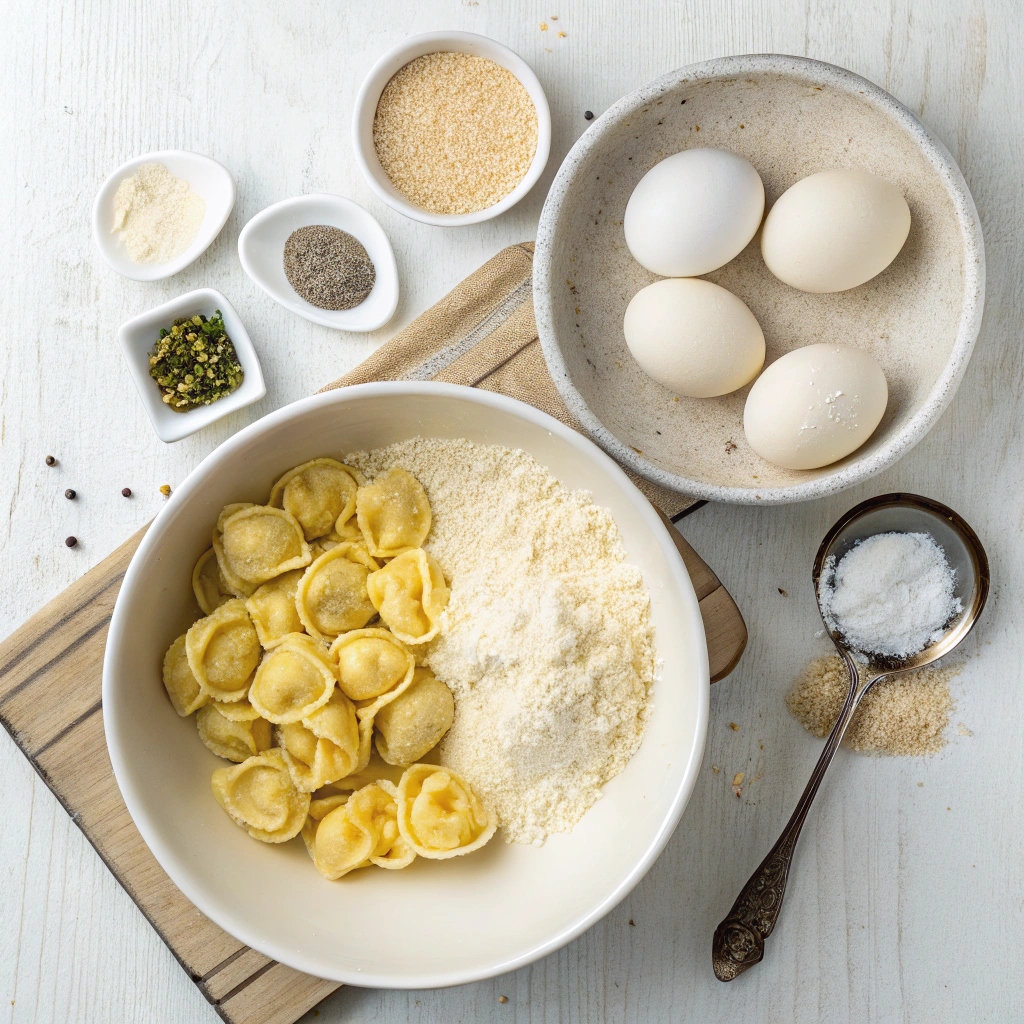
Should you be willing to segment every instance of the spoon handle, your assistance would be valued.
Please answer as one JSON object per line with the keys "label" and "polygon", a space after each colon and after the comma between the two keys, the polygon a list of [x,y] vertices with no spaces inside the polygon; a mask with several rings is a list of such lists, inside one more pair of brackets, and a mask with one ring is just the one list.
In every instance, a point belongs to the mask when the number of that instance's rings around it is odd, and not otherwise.
{"label": "spoon handle", "polygon": [[850,688],[844,705],[832,729],[808,783],[792,815],[776,843],[745,885],[729,913],[715,930],[712,947],[713,970],[720,981],[730,981],[763,959],[766,938],[771,934],[780,913],[789,871],[798,838],[817,790],[864,693],[873,679],[861,684],[856,664],[847,652],[841,651],[850,676]]}

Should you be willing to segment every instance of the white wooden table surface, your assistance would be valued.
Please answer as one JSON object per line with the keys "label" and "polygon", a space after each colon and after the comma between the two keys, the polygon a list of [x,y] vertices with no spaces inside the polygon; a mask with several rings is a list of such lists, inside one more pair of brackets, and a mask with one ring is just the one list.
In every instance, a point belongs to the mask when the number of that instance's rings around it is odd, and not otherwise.
{"label": "white wooden table surface", "polygon": [[[723,54],[772,51],[812,56],[846,66],[881,84],[922,117],[958,159],[982,214],[988,254],[988,304],[982,336],[958,397],[928,438],[896,467],[856,490],[825,501],[784,508],[706,507],[684,522],[682,530],[732,590],[750,626],[750,645],[737,673],[714,689],[705,768],[674,840],[643,882],[609,917],[567,948],[511,976],[454,990],[409,993],[343,989],[319,1008],[319,1020],[346,1022],[846,1022],[1018,1021],[1024,1018],[1019,951],[1024,945],[1021,695],[1022,472],[1021,445],[1024,112],[1019,8],[1015,0],[691,0],[647,4],[614,0],[376,0],[233,0],[212,4],[175,0],[3,0],[0,294],[0,633],[6,634],[158,511],[161,483],[177,484],[216,445],[251,420],[307,394],[351,366],[506,243],[532,238],[550,176],[593,112],[670,68]],[[839,756],[804,832],[784,912],[765,963],[728,987],[715,982],[709,963],[710,934],[793,806],[820,748],[787,714],[781,697],[806,658],[822,650],[808,576],[822,532],[848,507],[869,495],[895,489],[916,490],[952,504],[977,528],[992,557],[995,588],[983,621],[968,643],[948,750],[928,760]],[[554,142],[549,171],[527,199],[497,223],[444,231],[408,222],[375,200],[357,173],[348,140],[354,91],[376,56],[407,34],[448,27],[479,31],[511,45],[537,70],[553,106]],[[216,1017],[5,733],[0,742],[0,1020],[82,1022],[214,1021]],[[348,336],[309,324],[278,307],[246,278],[235,254],[239,229],[253,214],[278,199],[316,190],[347,194],[379,217],[396,250],[404,293],[394,323],[372,336]],[[201,284],[221,288],[247,323],[268,380],[266,400],[175,446],[164,446],[152,433],[116,346],[115,329],[127,317]],[[89,237],[89,209],[100,181],[127,157],[162,148],[190,148],[220,159],[237,177],[238,201],[225,231],[202,259],[170,281],[139,285],[103,265]],[[732,774],[761,777],[733,796]]]}

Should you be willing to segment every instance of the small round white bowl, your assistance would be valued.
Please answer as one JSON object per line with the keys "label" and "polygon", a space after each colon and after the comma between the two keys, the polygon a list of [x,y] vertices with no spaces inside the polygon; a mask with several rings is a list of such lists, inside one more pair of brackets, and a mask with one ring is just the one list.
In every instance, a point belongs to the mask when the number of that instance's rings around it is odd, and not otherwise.
{"label": "small round white bowl", "polygon": [[[580,137],[554,178],[538,224],[533,293],[539,335],[549,370],[566,405],[595,441],[622,463],[653,482],[697,498],[751,504],[792,502],[828,495],[870,477],[894,463],[926,435],[950,401],[964,373],[982,321],[985,271],[981,225],[966,182],[946,148],[913,114],[881,88],[843,68],[803,58],[771,54],[729,57],[681,68],[620,99]],[[753,163],[764,183],[768,208],[788,187],[809,174],[831,168],[860,167],[893,182],[905,196],[913,214],[910,236],[894,262],[873,280],[846,292],[811,295],[782,284],[763,264],[759,232],[738,257],[705,277],[737,294],[753,312],[766,336],[767,364],[795,348],[824,340],[870,350],[886,374],[890,401],[879,427],[865,445],[844,459],[821,469],[798,471],[773,466],[755,454],[743,434],[743,409],[750,385],[718,399],[680,398],[645,375],[630,355],[623,334],[623,315],[632,296],[656,279],[630,256],[621,223],[628,198],[643,175],[665,156],[692,147],[716,147],[734,151]]]}
{"label": "small round white bowl", "polygon": [[[225,225],[235,202],[235,183],[228,169],[212,158],[186,151],[168,150],[145,154],[124,163],[104,181],[95,199],[92,212],[93,235],[97,246],[106,263],[123,276],[139,281],[157,281],[173,276],[194,262],[212,243]],[[206,202],[205,214],[195,238],[189,247],[176,258],[166,263],[142,264],[133,261],[112,229],[114,196],[120,183],[148,163],[163,163],[174,177],[188,181],[190,188]]]}
{"label": "small round white bowl", "polygon": [[[401,382],[347,387],[297,402],[240,431],[206,458],[178,488],[150,527],[125,575],[110,625],[103,674],[104,728],[113,769],[132,819],[161,866],[197,908],[226,931],[269,957],[317,977],[371,987],[424,988],[465,983],[515,969],[561,947],[605,915],[639,882],[669,840],[689,798],[701,761],[709,713],[709,675],[704,633],[697,598],[674,545],[653,507],[615,463],[584,437],[530,406],[493,393],[451,385]],[[630,562],[639,567],[649,587],[659,669],[647,732],[637,753],[571,833],[553,836],[540,848],[494,841],[476,855],[440,862],[419,861],[400,873],[366,869],[331,883],[316,872],[300,840],[273,847],[254,841],[223,812],[210,793],[210,773],[223,763],[199,741],[194,721],[177,717],[160,683],[162,653],[197,615],[189,583],[193,564],[207,546],[218,510],[228,501],[264,501],[277,475],[310,457],[376,447],[417,435],[459,438],[523,448],[570,488],[586,488],[615,518]]]}
{"label": "small round white bowl", "polygon": [[[311,194],[280,201],[257,214],[241,230],[238,242],[239,257],[244,270],[259,287],[284,307],[312,322],[332,328],[353,332],[369,332],[384,326],[393,316],[399,302],[399,286],[396,260],[388,238],[374,217],[350,199],[331,194]],[[325,310],[308,303],[293,289],[284,272],[283,253],[285,244],[292,231],[311,225],[326,225],[336,227],[350,234],[362,243],[374,265],[376,276],[373,289],[362,303],[348,310]]]}
{"label": "small round white bowl", "polygon": [[[464,226],[479,223],[499,216],[517,203],[529,192],[542,173],[549,157],[551,137],[551,117],[546,95],[536,75],[526,62],[509,48],[491,39],[474,33],[452,31],[427,33],[409,37],[385,53],[372,67],[357,95],[352,123],[353,145],[357,163],[371,188],[379,198],[397,211],[414,220],[437,226]],[[537,151],[525,177],[508,196],[486,209],[462,215],[437,215],[410,203],[394,186],[381,167],[373,142],[373,122],[379,99],[387,83],[404,66],[418,57],[434,52],[465,52],[491,60],[512,73],[526,89],[536,108],[538,121]]]}

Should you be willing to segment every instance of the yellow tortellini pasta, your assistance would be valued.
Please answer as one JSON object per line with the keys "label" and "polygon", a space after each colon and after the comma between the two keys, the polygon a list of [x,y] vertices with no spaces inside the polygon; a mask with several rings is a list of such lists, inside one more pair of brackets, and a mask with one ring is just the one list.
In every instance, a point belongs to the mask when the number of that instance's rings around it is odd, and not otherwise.
{"label": "yellow tortellini pasta", "polygon": [[292,569],[304,567],[310,563],[311,555],[301,525],[290,513],[278,508],[252,505],[226,515],[227,507],[222,513],[213,536],[213,545],[222,574],[230,589],[240,597],[249,597],[261,584]]}
{"label": "yellow tortellini pasta", "polygon": [[205,615],[209,615],[233,596],[220,570],[214,549],[210,547],[198,560],[193,570],[192,585],[197,602]]}
{"label": "yellow tortellini pasta", "polygon": [[182,634],[171,645],[165,654],[162,674],[163,682],[173,707],[179,716],[186,717],[204,706],[210,699],[208,694],[199,685],[189,665],[186,650],[186,634]]}
{"label": "yellow tortellini pasta", "polygon": [[304,569],[295,569],[276,577],[259,587],[247,601],[246,606],[262,646],[268,649],[280,643],[288,633],[303,633],[303,626],[296,609],[296,594]]}
{"label": "yellow tortellini pasta", "polygon": [[341,543],[319,557],[308,567],[299,583],[296,599],[296,605],[299,617],[309,634],[328,643],[341,633],[365,626],[377,612],[367,593],[367,578],[379,565],[359,546],[349,543]]}
{"label": "yellow tortellini pasta", "polygon": [[314,560],[321,555],[343,543],[352,543],[357,545],[364,554],[369,554],[365,541],[354,519],[340,527],[336,527],[328,535],[316,539],[310,542],[311,555]]}
{"label": "yellow tortellini pasta", "polygon": [[360,736],[354,705],[336,688],[328,703],[300,721],[278,727],[278,741],[294,783],[300,791],[313,792],[352,773],[359,766]]}
{"label": "yellow tortellini pasta", "polygon": [[346,801],[329,812],[314,827],[310,827],[311,817],[307,822],[306,840],[317,868],[325,878],[337,879],[353,870],[372,864],[391,869],[406,867],[414,858],[415,854],[400,834],[397,824],[397,789],[389,782],[372,783],[351,794]]}
{"label": "yellow tortellini pasta", "polygon": [[253,713],[250,717],[239,717],[230,710],[235,705],[212,702],[199,709],[197,716],[197,729],[202,742],[216,755],[235,762],[242,762],[250,757],[272,747],[271,724],[259,717],[251,707],[247,709]]}
{"label": "yellow tortellini pasta", "polygon": [[393,689],[410,678],[416,664],[413,655],[390,631],[380,628],[365,628],[351,631],[339,636],[330,647],[330,654],[338,666],[338,682],[342,691],[354,701],[372,700]]}
{"label": "yellow tortellini pasta", "polygon": [[354,791],[376,781],[385,780],[397,785],[403,773],[402,767],[392,765],[384,761],[376,750],[371,749],[364,767],[325,787],[315,793],[314,796],[329,796]]}
{"label": "yellow tortellini pasta", "polygon": [[419,760],[438,743],[451,726],[454,719],[454,699],[448,685],[438,680],[427,668],[416,668],[411,686],[377,711],[374,718],[377,751],[384,761],[397,765],[409,765]]}
{"label": "yellow tortellini pasta", "polygon": [[310,803],[310,794],[299,792],[294,785],[280,750],[272,748],[253,756],[234,766],[216,769],[210,782],[214,797],[237,824],[246,829],[253,838],[269,843],[285,842],[299,834],[306,820]]}
{"label": "yellow tortellini pasta", "polygon": [[271,492],[270,505],[287,511],[301,523],[307,542],[327,535],[339,524],[346,524],[355,510],[357,489],[363,478],[356,471],[331,458],[318,458],[294,468],[285,474],[275,483]]}
{"label": "yellow tortellini pasta", "polygon": [[455,700],[447,686],[422,665],[430,649],[406,646],[426,643],[437,634],[450,593],[440,565],[421,547],[430,532],[432,512],[424,489],[411,473],[396,467],[367,486],[359,472],[331,458],[317,458],[294,468],[275,482],[267,506],[244,502],[225,505],[217,517],[211,544],[192,569],[192,588],[204,615],[170,645],[163,660],[163,681],[174,710],[183,717],[195,713],[198,736],[210,752],[235,763],[212,773],[212,795],[235,822],[260,842],[282,843],[300,835],[319,873],[332,880],[371,864],[390,870],[405,868],[417,857],[444,859],[470,852],[487,842],[495,830],[495,819],[464,780],[446,768],[424,762],[439,758],[438,743],[453,722]]}
{"label": "yellow tortellini pasta", "polygon": [[428,535],[431,524],[431,510],[425,490],[416,478],[406,470],[396,467],[370,484],[359,488],[356,497],[356,511],[357,521],[371,556],[390,559],[409,549],[420,547]]}
{"label": "yellow tortellini pasta", "polygon": [[398,823],[401,834],[416,854],[429,859],[446,859],[472,852],[487,843],[496,829],[496,818],[483,804],[465,781],[449,769],[429,764],[414,764],[406,770],[398,787]]}
{"label": "yellow tortellini pasta", "polygon": [[279,726],[301,721],[329,701],[335,686],[335,668],[323,645],[304,634],[293,633],[286,636],[281,642],[266,653],[257,671],[249,692],[249,701],[261,716]]}
{"label": "yellow tortellini pasta", "polygon": [[400,640],[410,644],[421,644],[433,639],[440,627],[441,615],[448,603],[449,591],[439,564],[431,555],[421,549],[413,549],[399,555],[382,568],[370,574],[366,584],[370,600],[384,622]]}
{"label": "yellow tortellini pasta", "polygon": [[415,859],[415,853],[406,840],[402,837],[397,825],[398,801],[398,789],[394,783],[381,779],[372,785],[364,787],[352,794],[345,806],[350,820],[359,827],[375,836],[376,840],[373,851],[369,856],[370,863],[386,869],[394,870],[406,867]]}
{"label": "yellow tortellini pasta", "polygon": [[197,621],[186,633],[185,647],[189,667],[200,688],[212,699],[231,703],[245,697],[260,657],[261,649],[258,636],[242,600],[233,599],[218,608],[210,615]]}

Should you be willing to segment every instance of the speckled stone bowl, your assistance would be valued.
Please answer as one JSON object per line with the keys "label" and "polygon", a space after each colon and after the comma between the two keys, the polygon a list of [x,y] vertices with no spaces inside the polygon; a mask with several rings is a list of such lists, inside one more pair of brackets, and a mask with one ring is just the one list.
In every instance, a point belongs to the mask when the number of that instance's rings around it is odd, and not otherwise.
{"label": "speckled stone bowl", "polygon": [[[569,153],[552,184],[538,229],[533,292],[540,338],[549,369],[566,404],[597,443],[611,455],[650,480],[691,496],[740,503],[781,503],[815,498],[851,486],[895,462],[926,434],[951,399],[963,375],[981,323],[984,293],[984,248],[977,211],[961,173],[946,149],[908,110],[880,88],[844,69],[795,56],[755,55],[716,59],[671,73],[619,101],[589,128]],[[859,166],[892,181],[905,195],[913,215],[910,236],[896,260],[874,280],[846,292],[823,295],[802,293],[778,281],[762,262],[759,233],[736,259],[706,277],[741,296],[756,316],[767,339],[767,364],[792,349],[816,342],[844,343],[867,349],[879,360],[889,384],[889,404],[880,426],[865,445],[846,459],[818,470],[790,471],[766,463],[746,444],[741,416],[749,387],[714,400],[677,397],[646,376],[628,353],[622,330],[623,313],[633,294],[656,279],[630,256],[621,226],[627,201],[638,180],[663,157],[694,146],[733,149],[751,161],[764,180],[768,208],[793,183],[817,170]]]}

